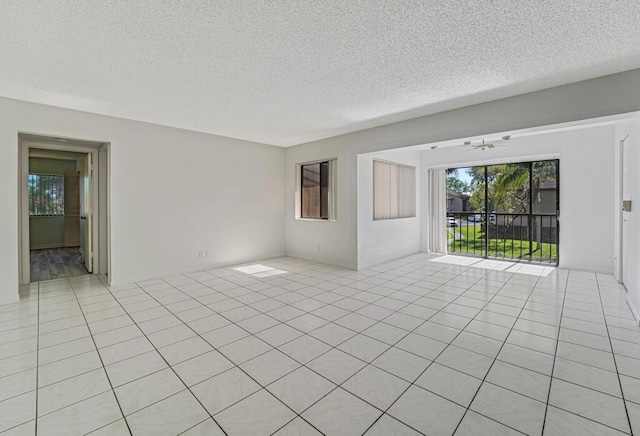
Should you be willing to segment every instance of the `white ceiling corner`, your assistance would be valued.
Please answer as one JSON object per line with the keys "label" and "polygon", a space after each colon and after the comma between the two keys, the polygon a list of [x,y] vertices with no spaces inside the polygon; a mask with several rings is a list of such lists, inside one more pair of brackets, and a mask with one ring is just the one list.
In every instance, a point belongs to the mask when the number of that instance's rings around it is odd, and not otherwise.
{"label": "white ceiling corner", "polygon": [[192,0],[188,2],[73,0],[0,0],[0,92],[1,96],[283,146],[289,146],[414,117],[640,67],[640,2],[636,0],[545,0],[522,2],[503,0],[350,0],[305,1],[301,0]]}

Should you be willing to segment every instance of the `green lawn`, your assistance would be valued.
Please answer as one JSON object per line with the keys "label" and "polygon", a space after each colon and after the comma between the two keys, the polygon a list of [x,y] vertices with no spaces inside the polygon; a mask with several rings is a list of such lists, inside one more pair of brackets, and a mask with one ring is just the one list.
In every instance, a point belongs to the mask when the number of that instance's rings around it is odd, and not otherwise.
{"label": "green lawn", "polygon": [[[468,226],[448,227],[448,237],[449,241],[448,248],[449,252],[474,255],[483,256],[485,251],[485,236],[481,229],[481,223],[471,223]],[[530,245],[529,241],[522,241],[518,239],[519,235],[512,235],[515,239],[489,238],[489,256],[493,257],[520,260],[518,259],[529,260],[529,255]],[[538,248],[533,250],[533,261],[538,262],[555,264],[557,259],[557,244],[546,243],[536,244],[534,241],[533,246]],[[453,229],[461,235],[462,239],[454,239]]]}

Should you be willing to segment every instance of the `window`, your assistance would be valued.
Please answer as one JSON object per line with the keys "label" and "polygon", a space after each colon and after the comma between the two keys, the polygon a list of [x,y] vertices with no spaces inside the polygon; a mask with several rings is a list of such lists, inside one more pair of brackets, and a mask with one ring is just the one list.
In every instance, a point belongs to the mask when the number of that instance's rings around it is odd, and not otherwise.
{"label": "window", "polygon": [[58,175],[28,174],[29,211],[30,216],[64,216],[64,176]]}
{"label": "window", "polygon": [[336,212],[336,185],[335,181],[336,177],[336,160],[324,161],[300,165],[300,186],[301,190],[300,205],[300,218],[335,220]]}
{"label": "window", "polygon": [[374,160],[374,175],[373,179],[374,189],[374,220],[381,220],[414,217],[416,216],[416,184],[415,167]]}

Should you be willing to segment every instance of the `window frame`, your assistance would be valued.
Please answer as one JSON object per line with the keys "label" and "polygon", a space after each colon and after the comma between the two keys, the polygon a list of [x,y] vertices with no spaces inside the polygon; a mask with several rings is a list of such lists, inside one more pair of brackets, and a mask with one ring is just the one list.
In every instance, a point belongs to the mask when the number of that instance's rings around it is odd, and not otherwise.
{"label": "window frame", "polygon": [[[300,205],[300,217],[304,219],[329,220],[329,211],[322,208],[326,202],[326,209],[329,208],[328,202],[329,188],[329,175],[328,173],[330,170],[328,161],[323,161],[321,162],[309,163],[300,165],[301,176],[300,179],[300,190],[301,194]],[[312,207],[305,208],[305,167],[311,167],[316,165],[318,168],[318,175],[317,188],[319,189],[319,193],[318,197],[319,201],[319,205],[309,205]],[[317,216],[313,215],[304,215],[305,209],[316,209],[316,206],[319,212]],[[327,195],[327,201],[325,202],[323,197]],[[326,179],[326,184],[322,182],[325,177]],[[327,174],[323,174],[326,170]]]}
{"label": "window frame", "polygon": [[[308,221],[333,222],[337,221],[337,202],[335,197],[337,192],[337,158],[334,157],[304,162],[296,164],[296,201],[295,220]],[[303,216],[304,196],[304,181],[303,172],[305,166],[315,165],[319,165],[320,171],[322,171],[322,164],[327,164],[327,184],[325,188],[327,192],[327,209],[326,217],[322,217],[322,195],[323,189],[321,181],[319,180],[320,188],[320,216]],[[318,174],[320,179],[322,175]]]}
{"label": "window frame", "polygon": [[[62,210],[61,213],[49,214],[32,214],[32,204],[31,200],[32,196],[28,192],[27,195],[29,218],[63,218],[66,216],[65,205],[66,200],[65,198],[66,178],[64,174],[41,173],[35,172],[27,172],[27,179],[29,184],[31,176],[35,176],[42,177],[42,176],[60,178],[62,182],[62,202],[61,206]],[[37,187],[41,188],[40,185]]]}

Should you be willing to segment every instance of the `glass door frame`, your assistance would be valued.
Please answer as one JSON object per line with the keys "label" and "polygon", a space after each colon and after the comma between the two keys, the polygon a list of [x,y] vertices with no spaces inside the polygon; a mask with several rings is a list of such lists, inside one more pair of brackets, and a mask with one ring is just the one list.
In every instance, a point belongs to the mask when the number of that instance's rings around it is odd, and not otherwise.
{"label": "glass door frame", "polygon": [[[559,266],[560,250],[560,158],[544,159],[532,161],[497,163],[470,166],[460,168],[484,168],[484,212],[472,214],[482,215],[485,228],[484,254],[473,253],[469,255],[468,248],[466,255],[489,259],[495,259],[519,262],[527,262],[555,266]],[[497,165],[509,165],[511,164],[527,164],[529,179],[528,212],[520,214],[501,214],[505,215],[520,215],[521,223],[526,217],[529,248],[528,258],[514,258],[512,249],[512,258],[489,255],[491,251],[490,224],[490,216],[495,215],[497,224],[499,213],[489,211],[489,193],[488,168]],[[556,183],[555,192],[555,213],[534,213],[534,165],[538,162],[555,162],[555,179]],[[539,261],[535,259],[534,250],[534,227],[537,217],[540,221],[545,217],[549,217],[549,224],[550,232],[555,227],[554,237],[555,243],[555,263],[542,261],[542,247],[541,249]],[[465,255],[465,253],[455,251],[451,253]],[[539,228],[543,229],[542,221]],[[467,212],[467,216],[473,213]]]}

